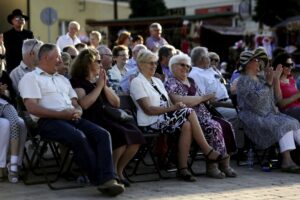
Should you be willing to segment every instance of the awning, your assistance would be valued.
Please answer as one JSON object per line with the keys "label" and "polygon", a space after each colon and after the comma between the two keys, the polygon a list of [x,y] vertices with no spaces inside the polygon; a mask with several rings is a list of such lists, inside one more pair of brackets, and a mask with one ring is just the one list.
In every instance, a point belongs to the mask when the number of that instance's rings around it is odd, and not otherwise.
{"label": "awning", "polygon": [[244,34],[245,30],[243,27],[233,27],[223,26],[207,25],[202,25],[202,27],[213,31],[218,33],[222,35],[234,35],[239,36]]}
{"label": "awning", "polygon": [[300,16],[294,16],[296,17],[292,17],[285,20],[278,24],[273,27],[274,29],[277,28],[281,27],[285,27],[289,30],[300,30]]}

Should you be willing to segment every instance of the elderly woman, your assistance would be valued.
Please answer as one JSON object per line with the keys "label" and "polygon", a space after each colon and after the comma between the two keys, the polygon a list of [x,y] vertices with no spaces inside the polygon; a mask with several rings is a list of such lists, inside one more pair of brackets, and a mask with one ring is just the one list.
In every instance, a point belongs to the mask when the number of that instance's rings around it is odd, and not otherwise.
{"label": "elderly woman", "polygon": [[130,94],[134,101],[137,107],[137,119],[138,125],[148,132],[151,131],[159,131],[164,134],[175,134],[176,130],[180,132],[178,144],[178,169],[177,174],[179,178],[185,181],[196,181],[195,177],[191,175],[187,168],[187,162],[191,141],[194,139],[206,156],[207,162],[222,162],[222,160],[228,158],[221,155],[210,146],[206,141],[194,110],[186,107],[185,103],[179,102],[172,105],[167,92],[165,89],[163,84],[160,79],[153,77],[155,73],[158,59],[156,54],[148,50],[141,50],[137,57],[137,62],[140,72],[138,76],[132,80],[130,87]]}
{"label": "elderly woman", "polygon": [[120,82],[122,78],[128,71],[128,70],[125,65],[128,60],[129,56],[127,47],[123,45],[117,45],[119,46],[115,46],[112,51],[113,57],[114,62],[115,60],[115,65],[106,73],[108,73],[109,83],[113,90],[118,94],[122,94],[121,90],[122,90],[120,86]]}
{"label": "elderly woman", "polygon": [[120,180],[125,186],[129,186],[129,183],[123,175],[123,171],[128,162],[131,160],[138,150],[140,145],[145,142],[142,133],[132,120],[124,122],[117,122],[104,112],[103,105],[110,105],[113,107],[119,107],[120,103],[119,97],[106,84],[107,80],[105,70],[102,68],[100,56],[97,50],[91,48],[83,50],[75,60],[72,66],[71,74],[72,76],[71,83],[78,95],[78,99],[79,103],[83,109],[83,113],[82,117],[95,123],[106,129],[110,132],[112,138],[113,158],[115,170]]}
{"label": "elderly woman", "polygon": [[240,109],[239,116],[246,128],[245,132],[252,142],[253,142],[259,147],[264,149],[269,147],[278,141],[280,147],[280,151],[282,155],[282,162],[281,167],[283,172],[300,173],[300,167],[295,164],[290,155],[291,150],[295,149],[295,141],[299,146],[300,142],[300,127],[299,122],[295,119],[279,112],[277,107],[275,106],[275,102],[273,84],[278,88],[279,81],[279,77],[282,71],[282,67],[278,66],[275,73],[271,67],[267,66],[265,72],[265,77],[258,76],[260,69],[259,60],[252,51],[243,51],[240,56],[240,68],[241,74],[237,84],[237,101]]}
{"label": "elderly woman", "polygon": [[[8,178],[9,182],[13,183],[17,183],[19,179],[18,174],[18,168],[22,165],[23,153],[25,143],[27,135],[27,130],[23,119],[19,117],[17,112],[14,106],[13,106],[15,95],[12,84],[11,80],[6,72],[0,69],[0,117],[8,120],[10,125],[9,136],[10,134],[9,141],[10,161],[7,165],[8,173]],[[5,131],[1,129],[1,134],[5,134]],[[0,142],[6,142],[5,141]],[[5,162],[6,164],[6,159]]]}
{"label": "elderly woman", "polygon": [[296,81],[291,73],[292,68],[294,67],[294,62],[292,61],[292,57],[288,54],[286,53],[282,53],[275,57],[274,59],[273,66],[276,68],[280,66],[281,65],[283,69],[281,74],[279,78],[279,87],[275,88],[275,92],[278,99],[278,107],[279,105],[281,111],[286,114],[291,116],[299,120],[300,122],[300,100],[299,102],[300,94],[298,87],[297,89]]}
{"label": "elderly woman", "polygon": [[[185,54],[180,54],[172,57],[169,63],[170,69],[173,75],[173,78],[169,78],[165,83],[165,87],[168,92],[171,99],[173,103],[182,102],[189,107],[192,107],[195,111],[206,139],[211,146],[219,152],[220,152],[223,157],[227,157],[227,152],[236,152],[235,143],[233,135],[233,131],[230,123],[220,118],[212,116],[207,109],[205,105],[206,102],[214,99],[214,94],[205,95],[203,96],[198,93],[198,89],[193,79],[188,77],[188,75],[191,69],[191,60],[189,56]],[[230,167],[230,160],[228,155],[228,158],[219,163],[220,169],[218,169],[218,165],[215,163],[207,163],[206,174],[211,177],[216,178],[232,177],[236,177],[237,173]],[[230,144],[227,149],[226,147],[223,135],[229,135],[229,139],[228,144]],[[222,134],[224,130],[227,134]]]}

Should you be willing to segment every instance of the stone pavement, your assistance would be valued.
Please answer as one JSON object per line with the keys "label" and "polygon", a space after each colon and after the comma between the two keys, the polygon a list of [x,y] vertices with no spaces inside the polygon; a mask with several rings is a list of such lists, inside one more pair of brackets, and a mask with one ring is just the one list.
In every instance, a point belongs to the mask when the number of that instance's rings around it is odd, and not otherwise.
{"label": "stone pavement", "polygon": [[[150,182],[134,183],[122,194],[114,199],[119,200],[131,200],[135,199],[142,200],[205,200],[246,200],[271,200],[275,199],[294,200],[300,200],[300,174],[295,174],[281,173],[278,169],[271,172],[264,172],[260,170],[258,166],[251,170],[246,167],[238,167],[234,166],[240,176],[236,178],[228,178],[221,180],[214,179],[203,176],[199,176],[197,182],[193,183],[188,183],[179,181],[175,178],[164,180]],[[26,186],[22,183],[14,185],[5,182],[0,184],[0,200],[50,200],[55,199],[74,200],[85,199],[83,200],[98,199],[112,199],[104,196],[100,193],[92,186],[88,186],[84,188],[73,189],[54,191],[49,189],[46,184]]]}

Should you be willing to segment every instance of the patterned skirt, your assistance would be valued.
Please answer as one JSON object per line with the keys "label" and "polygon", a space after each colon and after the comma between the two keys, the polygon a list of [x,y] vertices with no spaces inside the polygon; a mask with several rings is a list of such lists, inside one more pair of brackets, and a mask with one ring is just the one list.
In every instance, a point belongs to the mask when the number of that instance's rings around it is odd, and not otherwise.
{"label": "patterned skirt", "polygon": [[141,128],[148,133],[154,132],[158,132],[165,134],[173,134],[178,132],[186,121],[187,121],[190,114],[193,110],[192,108],[185,108],[178,110],[170,112],[169,112],[159,115],[157,122],[148,126],[142,127]]}

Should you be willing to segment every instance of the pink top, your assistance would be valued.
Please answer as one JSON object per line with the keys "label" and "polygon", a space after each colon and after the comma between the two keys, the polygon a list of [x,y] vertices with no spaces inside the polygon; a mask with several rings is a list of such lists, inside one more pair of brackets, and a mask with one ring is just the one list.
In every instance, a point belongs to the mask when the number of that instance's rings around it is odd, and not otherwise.
{"label": "pink top", "polygon": [[[287,79],[289,79],[289,83],[285,83],[281,81],[280,82],[280,86],[282,93],[283,98],[288,98],[297,93],[298,93],[298,90],[296,86],[296,82],[294,78],[292,76]],[[295,107],[300,107],[300,103],[299,98],[298,100],[291,103],[287,105],[282,109],[285,109]]]}

